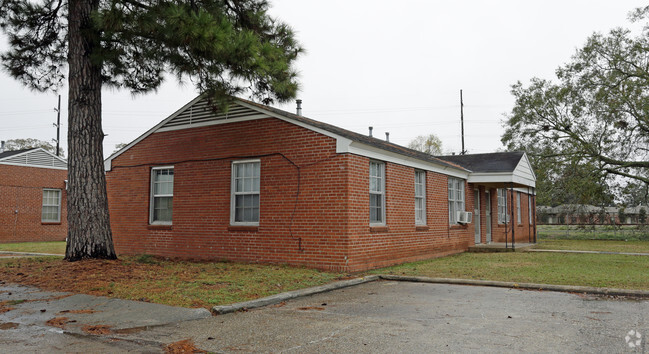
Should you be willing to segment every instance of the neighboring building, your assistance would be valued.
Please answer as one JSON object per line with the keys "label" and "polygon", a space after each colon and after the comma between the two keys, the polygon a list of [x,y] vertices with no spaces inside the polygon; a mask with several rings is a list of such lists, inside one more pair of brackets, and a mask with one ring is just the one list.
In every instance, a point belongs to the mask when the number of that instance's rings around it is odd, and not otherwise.
{"label": "neighboring building", "polygon": [[[474,244],[516,238],[517,243],[534,240],[533,199],[535,178],[524,153],[503,153],[461,156],[438,158],[391,143],[246,100],[236,99],[225,113],[213,110],[200,96],[105,160],[111,222],[115,247],[119,254],[148,254],[172,257],[289,264],[341,271],[356,271],[462,252]],[[489,169],[487,165],[474,164],[480,157],[505,168]]]}
{"label": "neighboring building", "polygon": [[[555,207],[543,206],[538,206],[536,210],[539,224],[585,225],[616,224],[641,224],[641,210],[644,209],[645,219],[645,225],[649,220],[649,207],[645,206],[627,207],[621,207],[609,206],[601,207],[585,204],[563,204]],[[620,210],[624,211],[624,217],[620,218]]]}
{"label": "neighboring building", "polygon": [[64,241],[67,236],[66,199],[67,162],[41,148],[13,151],[0,151],[0,242]]}

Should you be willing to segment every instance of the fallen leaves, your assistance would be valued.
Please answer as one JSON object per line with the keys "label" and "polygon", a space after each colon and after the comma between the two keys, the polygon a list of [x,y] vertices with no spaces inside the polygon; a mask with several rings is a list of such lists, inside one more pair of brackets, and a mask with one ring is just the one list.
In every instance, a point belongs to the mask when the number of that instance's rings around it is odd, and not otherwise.
{"label": "fallen leaves", "polygon": [[65,327],[70,321],[68,317],[56,317],[46,321],[47,325],[58,328],[65,329]]}
{"label": "fallen leaves", "polygon": [[201,350],[196,347],[191,339],[186,339],[180,341],[168,344],[165,348],[165,353],[170,354],[198,353],[208,353],[205,351]]}
{"label": "fallen leaves", "polygon": [[103,335],[110,334],[111,332],[110,326],[106,325],[86,325],[82,327],[82,331],[83,331],[89,334],[96,335]]}

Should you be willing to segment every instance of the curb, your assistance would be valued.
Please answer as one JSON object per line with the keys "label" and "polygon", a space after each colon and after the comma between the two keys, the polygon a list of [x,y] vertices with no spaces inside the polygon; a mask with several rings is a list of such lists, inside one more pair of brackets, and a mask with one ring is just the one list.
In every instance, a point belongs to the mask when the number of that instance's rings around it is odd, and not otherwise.
{"label": "curb", "polygon": [[447,284],[485,286],[519,289],[530,290],[537,290],[589,294],[640,297],[649,298],[649,291],[625,289],[578,286],[545,284],[508,282],[500,281],[479,280],[446,278],[433,278],[412,276],[380,275],[380,278],[385,280],[402,281]]}
{"label": "curb", "polygon": [[330,291],[365,283],[375,281],[380,279],[380,275],[370,275],[370,276],[340,281],[319,286],[303,289],[286,292],[258,299],[254,300],[227,305],[214,306],[211,311],[216,314],[225,314],[242,310],[261,307],[282,302],[287,300],[316,294]]}
{"label": "curb", "polygon": [[291,299],[312,295],[379,280],[384,280],[444,284],[482,286],[498,287],[514,289],[550,291],[570,293],[578,293],[598,295],[621,296],[649,298],[649,291],[626,289],[563,285],[544,284],[481,280],[448,278],[434,278],[414,276],[404,276],[381,274],[383,275],[373,275],[347,280],[332,283],[304,289],[286,292],[254,300],[227,305],[213,306],[212,312],[218,315],[267,306]]}

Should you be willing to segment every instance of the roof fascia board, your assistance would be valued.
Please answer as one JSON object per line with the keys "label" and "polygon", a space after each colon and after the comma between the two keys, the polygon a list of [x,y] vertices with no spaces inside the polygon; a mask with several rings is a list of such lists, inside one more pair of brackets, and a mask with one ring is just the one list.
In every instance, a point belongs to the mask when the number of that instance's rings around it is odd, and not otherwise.
{"label": "roof fascia board", "polygon": [[203,98],[204,95],[199,95],[188,103],[176,111],[156,125],[141,135],[123,148],[112,154],[104,161],[104,165],[105,171],[110,171],[112,167],[112,160],[114,159],[153,133],[159,128],[191,106]]}
{"label": "roof fascia board", "polygon": [[[7,165],[23,167],[38,168],[50,169],[61,170],[66,170],[67,172],[67,168],[50,166],[36,165],[26,164],[22,164],[6,162],[0,161],[0,165]],[[12,155],[15,156],[17,155]]]}
{"label": "roof fascia board", "polygon": [[423,170],[429,171],[460,178],[466,179],[470,176],[469,172],[454,168],[440,165],[433,163],[405,156],[395,153],[387,151],[371,146],[357,142],[352,142],[349,147],[348,152],[354,154],[363,156],[378,160],[390,162]]}
{"label": "roof fascia board", "polygon": [[471,183],[515,183],[524,185],[535,189],[535,181],[515,175],[515,174],[507,172],[499,172],[497,173],[472,173],[469,175],[468,182]]}

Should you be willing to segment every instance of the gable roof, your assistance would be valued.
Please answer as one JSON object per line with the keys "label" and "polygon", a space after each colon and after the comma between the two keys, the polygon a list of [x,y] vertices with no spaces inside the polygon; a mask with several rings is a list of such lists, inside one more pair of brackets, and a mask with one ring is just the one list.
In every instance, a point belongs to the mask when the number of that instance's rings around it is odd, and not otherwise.
{"label": "gable roof", "polygon": [[456,163],[474,172],[512,172],[519,163],[524,154],[523,152],[501,152],[497,153],[490,153],[476,154],[460,155],[440,156],[442,159]]}
{"label": "gable roof", "polygon": [[278,109],[243,99],[234,98],[226,112],[215,111],[204,96],[199,96],[126,146],[105,159],[105,171],[110,171],[112,167],[111,161],[148,136],[154,133],[257,119],[276,118],[320,133],[337,139],[337,153],[350,153],[433,171],[464,178],[468,176],[469,170],[457,164],[430,155],[379,139],[367,136],[325,123]]}
{"label": "gable roof", "polygon": [[21,150],[7,151],[0,153],[0,164],[24,166],[67,170],[67,161],[47,151],[42,148],[31,148]]}
{"label": "gable roof", "polygon": [[439,158],[453,162],[468,169],[472,172],[468,179],[469,183],[479,183],[483,184],[496,183],[512,183],[516,187],[535,187],[536,176],[525,152],[503,152],[476,154],[460,155],[442,156]]}
{"label": "gable roof", "polygon": [[28,148],[30,149],[25,149],[9,151],[5,151],[0,153],[0,160],[1,160],[10,156],[11,156],[32,150],[37,149],[35,148]]}

